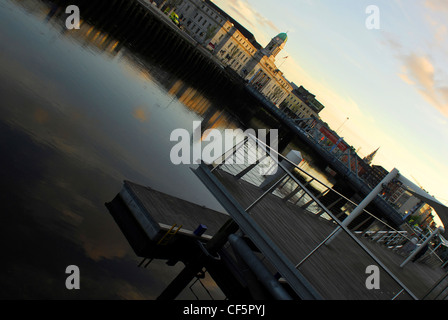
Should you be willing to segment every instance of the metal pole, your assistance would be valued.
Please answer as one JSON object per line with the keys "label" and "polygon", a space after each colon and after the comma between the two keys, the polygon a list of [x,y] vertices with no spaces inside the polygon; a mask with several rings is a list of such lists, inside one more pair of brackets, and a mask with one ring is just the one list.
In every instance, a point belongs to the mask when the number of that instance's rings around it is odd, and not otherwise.
{"label": "metal pole", "polygon": [[[352,240],[362,248],[385,272],[406,291],[414,300],[419,300],[397,277],[369,250],[359,239],[357,239],[355,235],[349,231],[347,227],[342,224],[335,216],[334,214],[322,205],[318,199],[314,200],[319,204],[327,214],[337,222],[344,232],[346,232]],[[304,188],[302,183],[291,174],[291,177],[296,183]],[[285,171],[288,171],[281,163],[276,161],[279,167]],[[235,218],[239,218],[239,215],[231,215]],[[310,196],[311,198],[315,197],[311,192]],[[202,166],[198,168],[205,171]],[[289,162],[289,159],[285,158],[284,159]],[[303,172],[302,168],[297,168]],[[346,198],[347,201],[353,202]],[[251,139],[255,139],[252,136]],[[259,144],[262,146],[264,144]],[[303,193],[306,194],[306,192]]]}
{"label": "metal pole", "polygon": [[265,159],[269,156],[265,155],[260,159],[256,160],[256,162],[254,164],[250,165],[245,169],[243,170],[235,176],[238,179],[240,179],[254,168]]}
{"label": "metal pole", "polygon": [[440,227],[434,231],[420,246],[415,249],[412,253],[400,266],[400,268],[402,268],[413,258],[428,244],[430,240],[440,232],[440,233],[444,232],[444,228]]}
{"label": "metal pole", "polygon": [[338,132],[349,119],[349,117],[347,117],[337,130],[334,132],[338,133]]}
{"label": "metal pole", "polygon": [[[245,144],[248,138],[246,136],[244,139],[234,146],[228,150],[223,153],[220,157],[222,162],[217,164],[218,165],[211,169],[211,172],[215,171],[217,169],[227,161],[230,157],[234,156],[239,149]],[[226,153],[230,151],[231,150],[233,150],[231,154],[227,156],[225,156]],[[217,160],[213,161],[216,162],[216,161]]]}
{"label": "metal pole", "polygon": [[288,293],[285,289],[277,280],[261,261],[258,258],[247,244],[241,237],[231,234],[228,238],[230,244],[237,254],[242,258],[249,268],[256,275],[258,279],[274,298],[278,300],[292,300],[291,296]]}
{"label": "metal pole", "polygon": [[339,230],[342,228],[339,225],[336,229],[335,228],[331,234],[326,238],[317,246],[303,259],[294,267],[298,268],[310,257],[331,237]]}
{"label": "metal pole", "polygon": [[284,174],[282,177],[267,190],[257,199],[247,208],[246,209],[245,211],[248,212],[260,201],[268,194],[272,192],[277,186],[278,184],[286,178],[287,174]]}
{"label": "metal pole", "polygon": [[405,290],[403,289],[399,291],[391,300],[394,300]]}
{"label": "metal pole", "polygon": [[[183,270],[176,276],[157,298],[157,300],[173,300],[180,294],[202,269],[209,259],[208,255],[213,257],[220,250],[227,241],[229,235],[236,232],[239,228],[237,223],[232,219],[228,219],[226,223],[222,226],[209,242],[205,245],[206,254],[203,252],[197,252],[185,266]],[[199,241],[198,244],[202,245]]]}
{"label": "metal pole", "polygon": [[[362,213],[366,206],[380,193],[383,188],[383,186],[393,180],[398,174],[398,170],[394,168],[367,196],[352,212],[342,223],[342,225],[347,226],[358,216]],[[332,236],[326,243],[328,246],[332,242],[335,237],[342,231],[338,230],[339,231]]]}

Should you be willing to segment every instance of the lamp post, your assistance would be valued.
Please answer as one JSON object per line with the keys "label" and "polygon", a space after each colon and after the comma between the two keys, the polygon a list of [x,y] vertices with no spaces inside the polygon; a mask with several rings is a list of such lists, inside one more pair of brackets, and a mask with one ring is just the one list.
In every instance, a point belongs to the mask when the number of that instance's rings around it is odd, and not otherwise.
{"label": "lamp post", "polygon": [[289,56],[286,56],[282,58],[283,60],[279,66],[278,67],[279,70],[280,68],[284,63]]}
{"label": "lamp post", "polygon": [[349,118],[348,116],[336,131],[337,134],[338,132],[349,119]]}

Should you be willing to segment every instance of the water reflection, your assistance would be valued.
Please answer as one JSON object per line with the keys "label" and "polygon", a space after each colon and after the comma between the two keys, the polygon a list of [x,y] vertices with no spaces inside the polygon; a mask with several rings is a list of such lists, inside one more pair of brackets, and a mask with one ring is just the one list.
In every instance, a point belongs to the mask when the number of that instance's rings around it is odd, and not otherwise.
{"label": "water reflection", "polygon": [[[0,298],[154,299],[182,266],[167,268],[163,262],[153,262],[148,270],[136,268],[137,259],[104,205],[118,192],[124,179],[148,185],[163,192],[218,210],[223,210],[187,166],[174,166],[168,158],[173,144],[169,139],[171,131],[180,127],[191,131],[193,121],[202,121],[204,130],[210,128],[224,129],[241,127],[240,119],[252,113],[245,111],[240,115],[226,112],[235,105],[228,105],[215,91],[195,85],[159,63],[136,54],[131,47],[104,30],[82,21],[80,30],[67,31],[64,27],[63,11],[51,3],[31,1],[1,1],[0,11],[0,138],[3,156],[0,161],[2,211],[0,229],[4,261],[0,269]],[[65,290],[65,267],[71,264],[78,265],[82,275],[80,291]],[[267,126],[262,122],[253,119],[250,125],[255,129]],[[207,279],[208,288],[217,297],[219,291],[213,289],[214,283]],[[188,290],[181,297],[195,298]]]}
{"label": "water reflection", "polygon": [[[151,185],[161,190],[211,206],[215,205],[214,199],[204,194],[200,187],[193,190],[184,187],[197,182],[188,168],[177,168],[169,165],[169,131],[200,119],[196,114],[178,118],[174,114],[188,109],[171,97],[161,85],[146,77],[142,79],[129,72],[131,57],[113,61],[111,54],[92,55],[92,49],[98,43],[83,41],[82,37],[55,39],[58,30],[49,29],[9,3],[0,9],[1,27],[0,88],[3,101],[0,109],[2,148],[7,157],[1,158],[3,201],[1,232],[2,243],[10,243],[4,250],[5,262],[2,266],[0,298],[154,298],[174,275],[172,268],[168,271],[164,264],[155,262],[151,267],[151,271],[136,269],[137,259],[103,205],[120,189],[123,178],[130,179]],[[82,273],[82,291],[65,290],[65,267],[70,264],[78,264]],[[173,112],[167,112],[157,106],[173,104]],[[43,13],[39,6],[34,12]],[[86,43],[90,50],[84,50]],[[79,43],[74,45],[73,38]]]}

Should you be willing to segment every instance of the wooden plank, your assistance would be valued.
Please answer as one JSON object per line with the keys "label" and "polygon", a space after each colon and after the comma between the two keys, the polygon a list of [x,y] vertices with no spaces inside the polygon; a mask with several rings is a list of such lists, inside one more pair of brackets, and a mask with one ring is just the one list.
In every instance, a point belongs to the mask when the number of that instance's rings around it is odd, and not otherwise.
{"label": "wooden plank", "polygon": [[[385,272],[381,273],[381,290],[368,290],[364,284],[368,275],[365,272],[367,266],[375,264],[374,260],[346,234],[340,234],[334,241],[331,246],[323,246],[299,269],[302,273],[325,299],[390,299],[401,290],[400,286],[389,276]],[[273,241],[293,263],[298,263],[314,248],[320,243],[337,227],[335,223],[319,217],[290,203],[286,203],[276,196],[269,194],[250,211],[251,216],[264,231],[270,236]],[[398,267],[404,258],[384,247],[373,243],[367,242],[368,247],[413,293],[420,297],[444,274],[443,270],[431,268],[422,264],[410,264],[403,269]],[[264,192],[259,188],[243,180],[238,180],[230,174],[216,169],[215,173],[219,180],[243,207],[247,207]],[[400,298],[411,298],[404,293]]]}
{"label": "wooden plank", "polygon": [[152,219],[158,223],[160,227],[166,229],[166,226],[171,226],[175,224],[178,226],[182,225],[182,231],[193,232],[201,224],[207,225],[207,229],[204,234],[209,237],[214,235],[229,218],[227,214],[216,211],[166,194],[147,187],[142,186],[125,180],[125,187],[129,189],[138,199]]}
{"label": "wooden plank", "polygon": [[[365,270],[368,265],[374,264],[373,260],[345,234],[341,234],[330,246],[324,246],[306,262],[301,266],[300,271],[325,299],[390,299],[402,289],[390,277],[383,273],[381,279],[381,290],[368,290],[365,286],[366,275]],[[290,203],[286,203],[276,196],[269,194],[249,212],[256,222],[294,265],[299,262],[333,231],[336,225]],[[200,223],[207,225],[206,239],[212,237],[229,218],[227,214],[221,213],[131,182],[125,182],[126,186],[132,191],[153,220],[157,222],[161,229],[167,229],[174,224],[183,225],[182,229],[185,235],[191,235]],[[403,269],[398,267],[404,258],[381,246],[363,239],[365,244],[415,294],[420,297],[445,273],[439,268],[431,268],[423,264],[417,263],[410,264]],[[227,189],[243,207],[247,207],[264,193],[259,188],[243,180],[237,180],[230,174],[217,170],[217,176]],[[404,294],[399,298],[410,298]]]}

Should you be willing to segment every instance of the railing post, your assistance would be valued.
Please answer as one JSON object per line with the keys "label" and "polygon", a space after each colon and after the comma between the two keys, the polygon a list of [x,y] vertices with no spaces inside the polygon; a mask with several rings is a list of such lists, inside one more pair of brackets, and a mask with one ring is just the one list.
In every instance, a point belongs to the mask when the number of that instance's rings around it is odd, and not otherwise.
{"label": "railing post", "polygon": [[286,178],[287,174],[284,174],[281,178],[280,180],[279,180],[275,183],[267,190],[257,199],[247,208],[246,209],[245,211],[248,212],[259,202],[268,194],[272,192],[277,186],[280,182],[281,182]]}
{"label": "railing post", "polygon": [[[219,162],[215,167],[211,169],[211,172],[215,171],[217,169],[221,166],[231,157],[235,155],[242,146],[247,142],[248,138],[246,136],[244,139],[237,144],[236,144],[231,148],[223,153],[220,158],[222,159],[220,164]],[[234,150],[227,156],[225,156],[226,153],[230,151],[230,150]],[[216,161],[217,160],[213,161],[216,162]]]}
{"label": "railing post", "polygon": [[238,179],[240,179],[248,173],[264,160],[268,157],[268,155],[264,155],[261,159],[256,160],[256,162],[255,163],[250,165],[235,176]]}
{"label": "railing post", "polygon": [[400,265],[400,268],[402,268],[412,259],[427,245],[428,245],[429,241],[440,232],[441,233],[445,232],[443,227],[440,227],[434,231],[430,236],[428,236],[426,240],[412,252],[410,256]]}
{"label": "railing post", "polygon": [[289,194],[282,199],[285,203],[286,202],[289,200],[296,194],[300,191],[301,187],[299,186],[297,187]]}
{"label": "railing post", "polygon": [[[388,183],[394,179],[398,174],[398,170],[394,168],[370,193],[352,212],[342,223],[344,226],[348,226],[365,208],[381,191],[383,189],[383,185]],[[326,243],[328,246],[332,242],[335,237],[342,231],[340,230],[332,236]]]}

